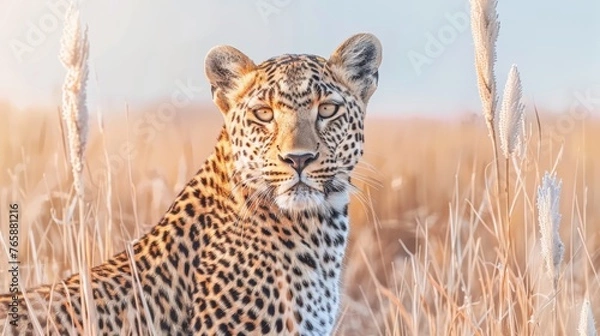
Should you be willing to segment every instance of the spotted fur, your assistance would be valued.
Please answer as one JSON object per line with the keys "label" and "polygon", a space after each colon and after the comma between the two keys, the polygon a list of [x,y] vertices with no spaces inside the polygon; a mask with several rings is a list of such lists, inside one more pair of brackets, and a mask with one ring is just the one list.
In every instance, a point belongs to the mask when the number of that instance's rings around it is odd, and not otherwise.
{"label": "spotted fur", "polygon": [[[381,44],[372,34],[358,34],[345,41],[329,59],[311,55],[282,55],[256,65],[237,49],[227,46],[214,47],[208,54],[205,63],[214,101],[224,115],[225,122],[213,153],[177,197],[160,222],[148,233],[135,242],[130,252],[119,253],[105,263],[91,269],[89,283],[97,318],[97,333],[101,335],[148,334],[150,329],[165,335],[327,335],[332,332],[340,306],[340,277],[349,228],[348,211],[351,172],[363,153],[363,130],[366,104],[377,87],[378,68],[381,62]],[[11,325],[7,313],[10,296],[0,296],[0,332],[9,335],[33,335],[35,320],[46,334],[83,334],[80,295],[81,275],[75,275],[61,282],[36,288],[19,295],[18,328]]]}

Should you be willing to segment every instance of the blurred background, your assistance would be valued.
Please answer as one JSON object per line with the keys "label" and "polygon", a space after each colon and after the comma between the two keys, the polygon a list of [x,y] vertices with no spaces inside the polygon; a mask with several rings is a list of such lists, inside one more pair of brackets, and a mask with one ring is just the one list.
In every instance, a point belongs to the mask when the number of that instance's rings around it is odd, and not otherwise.
{"label": "blurred background", "polygon": [[[372,102],[371,112],[393,116],[418,115],[444,116],[479,110],[479,100],[476,89],[467,0],[339,1],[291,0],[157,1],[80,0],[83,22],[88,25],[91,44],[89,95],[90,109],[101,108],[112,110],[127,103],[135,106],[169,97],[180,81],[204,88],[203,61],[208,50],[216,44],[231,44],[258,62],[282,53],[310,53],[328,56],[346,37],[359,32],[372,32],[380,38],[384,47],[384,60],[381,70],[380,88]],[[600,3],[595,0],[582,0],[572,3],[556,0],[498,1],[501,26],[498,42],[497,85],[502,88],[511,63],[517,64],[521,72],[525,99],[543,108],[557,112],[570,107],[577,93],[600,86],[600,20],[596,17],[600,11]],[[0,98],[20,107],[45,104],[53,107],[58,104],[64,71],[57,58],[63,15],[69,2],[65,0],[0,0]],[[206,92],[194,94],[194,101],[205,102],[210,97]]]}

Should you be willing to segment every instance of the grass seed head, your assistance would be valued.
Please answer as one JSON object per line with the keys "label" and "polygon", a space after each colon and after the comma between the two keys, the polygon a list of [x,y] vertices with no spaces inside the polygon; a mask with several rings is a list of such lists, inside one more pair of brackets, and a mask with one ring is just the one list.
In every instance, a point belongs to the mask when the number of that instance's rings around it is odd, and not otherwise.
{"label": "grass seed head", "polygon": [[78,194],[83,193],[81,179],[76,177],[83,171],[83,153],[86,146],[88,134],[88,112],[86,104],[86,86],[88,75],[88,66],[87,62],[89,49],[87,29],[82,29],[80,21],[79,12],[71,6],[66,13],[59,58],[67,71],[62,91],[62,115],[66,128],[71,165],[73,170],[75,187]]}
{"label": "grass seed head", "polygon": [[579,322],[578,329],[578,336],[597,336],[597,331],[596,331],[594,318],[589,299],[586,297],[582,305]]}
{"label": "grass seed head", "polygon": [[475,64],[477,76],[477,83],[488,130],[492,135],[493,121],[497,103],[496,82],[494,72],[494,67],[496,59],[496,44],[499,28],[498,16],[496,10],[497,0],[470,0],[471,8],[471,25],[475,54]]}
{"label": "grass seed head", "polygon": [[515,64],[510,69],[504,91],[501,109],[499,114],[498,125],[500,148],[507,159],[516,153],[520,155],[523,153],[522,145],[524,136],[523,132],[524,114],[524,106],[521,101],[522,95],[522,87],[519,72]]}
{"label": "grass seed head", "polygon": [[562,261],[564,253],[564,245],[560,238],[559,231],[561,216],[559,209],[562,181],[556,178],[555,174],[551,174],[546,172],[538,189],[537,201],[538,215],[541,237],[541,252],[546,264],[546,267],[549,275],[556,279],[558,275],[557,269]]}

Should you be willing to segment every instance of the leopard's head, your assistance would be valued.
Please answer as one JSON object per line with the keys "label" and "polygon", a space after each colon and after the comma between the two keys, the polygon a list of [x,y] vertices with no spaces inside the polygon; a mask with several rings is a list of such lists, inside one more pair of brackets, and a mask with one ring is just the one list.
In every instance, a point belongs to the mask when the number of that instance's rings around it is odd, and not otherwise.
{"label": "leopard's head", "polygon": [[252,198],[268,198],[285,211],[322,211],[347,204],[351,172],[363,154],[365,109],[370,98],[376,89],[378,80],[378,71],[382,58],[382,48],[378,39],[370,34],[358,34],[343,42],[328,59],[312,55],[284,55],[272,58],[257,65],[243,53],[231,46],[217,46],[210,50],[205,61],[206,75],[211,85],[213,100],[224,115],[226,129],[230,143],[235,174],[242,185],[252,191]]}

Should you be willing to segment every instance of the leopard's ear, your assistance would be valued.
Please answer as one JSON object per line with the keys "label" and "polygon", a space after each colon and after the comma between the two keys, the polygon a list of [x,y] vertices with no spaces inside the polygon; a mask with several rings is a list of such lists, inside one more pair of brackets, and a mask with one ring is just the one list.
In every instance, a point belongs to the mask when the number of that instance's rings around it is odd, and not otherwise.
{"label": "leopard's ear", "polygon": [[229,93],[240,84],[240,80],[243,76],[256,68],[256,66],[250,58],[236,48],[229,46],[215,46],[208,53],[205,60],[205,74],[211,86],[212,99],[223,112],[227,112],[229,108],[227,97]]}
{"label": "leopard's ear", "polygon": [[334,52],[330,58],[328,63],[336,73],[342,76],[345,81],[352,87],[362,100],[366,103],[377,88],[378,78],[378,69],[382,61],[382,47],[378,38],[371,34],[364,33],[352,36],[341,44]]}

